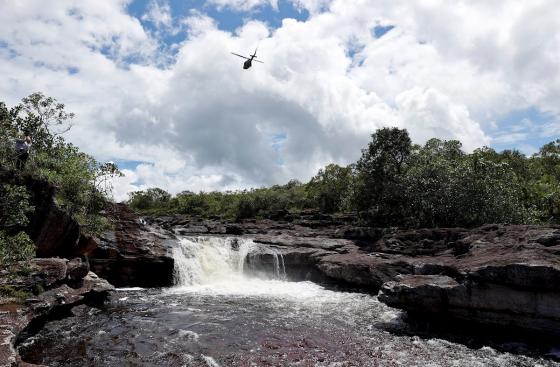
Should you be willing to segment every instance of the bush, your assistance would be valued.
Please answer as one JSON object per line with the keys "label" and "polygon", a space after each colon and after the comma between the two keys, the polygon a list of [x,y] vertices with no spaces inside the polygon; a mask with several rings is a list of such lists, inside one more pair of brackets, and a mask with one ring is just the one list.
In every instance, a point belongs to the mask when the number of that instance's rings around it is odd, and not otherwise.
{"label": "bush", "polygon": [[0,265],[3,267],[8,267],[20,261],[25,261],[29,260],[35,256],[35,246],[27,234],[22,231],[14,235],[9,235],[4,231],[0,231]]}
{"label": "bush", "polygon": [[170,203],[171,195],[164,190],[157,188],[151,188],[146,191],[136,191],[129,194],[129,199],[128,204],[133,208],[138,210],[161,209],[166,207]]}
{"label": "bush", "polygon": [[29,292],[25,292],[27,291],[20,290],[8,285],[4,285],[0,286],[0,298],[14,298],[21,302],[28,298],[32,296],[33,295]]}
{"label": "bush", "polygon": [[0,265],[4,267],[8,267],[20,261],[24,261],[33,257],[35,253],[34,244],[23,230],[29,222],[27,215],[35,209],[29,203],[29,194],[24,186],[4,185],[0,188]]}
{"label": "bush", "polygon": [[529,173],[528,158],[510,150],[500,154],[489,148],[478,149],[470,155],[462,151],[460,142],[431,139],[423,147],[411,145],[405,130],[382,129],[372,136],[372,141],[357,164],[357,180],[355,200],[355,207],[361,211],[362,218],[370,224],[388,226],[474,226],[486,223],[535,223],[539,216],[530,187],[535,175]]}

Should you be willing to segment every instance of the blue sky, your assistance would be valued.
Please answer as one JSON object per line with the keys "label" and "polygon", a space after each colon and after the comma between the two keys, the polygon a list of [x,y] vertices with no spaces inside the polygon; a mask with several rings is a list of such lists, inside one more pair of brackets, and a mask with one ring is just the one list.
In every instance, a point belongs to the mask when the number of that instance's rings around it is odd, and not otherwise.
{"label": "blue sky", "polygon": [[535,108],[527,108],[529,109],[514,110],[503,116],[497,121],[496,128],[493,134],[495,139],[491,145],[493,148],[499,151],[507,149],[513,150],[519,150],[529,155],[537,152],[539,148],[553,140],[560,138],[556,135],[547,133],[544,127],[549,124],[553,124],[558,120],[555,115],[541,112]]}
{"label": "blue sky", "polygon": [[[532,155],[542,145],[557,138],[560,131],[560,38],[549,35],[560,34],[560,8],[554,0],[521,3],[515,0],[495,2],[473,2],[469,0],[416,2],[412,1],[280,0],[135,0],[53,2],[46,8],[41,0],[7,2],[0,13],[0,79],[0,94],[9,105],[38,90],[61,101],[78,117],[66,138],[101,161],[115,161],[127,174],[115,183],[116,198],[126,198],[127,192],[158,186],[171,192],[236,189],[284,183],[293,178],[305,181],[330,162],[345,165],[356,161],[375,130],[389,125],[407,129],[416,144],[433,137],[461,140],[466,151],[489,145],[498,150],[517,149]],[[251,53],[258,44],[263,63],[243,71],[240,60],[229,52]]]}
{"label": "blue sky", "polygon": [[[290,18],[302,21],[308,20],[309,12],[304,9],[297,9],[292,2],[282,0],[278,1],[278,8],[274,9],[270,4],[264,4],[255,8],[250,11],[237,10],[230,7],[219,7],[207,4],[204,0],[170,0],[168,3],[171,9],[171,13],[175,22],[184,17],[189,16],[191,11],[195,10],[208,15],[217,22],[218,28],[226,31],[233,32],[240,27],[248,20],[259,20],[265,22],[272,28],[276,28],[280,27],[284,18]],[[139,19],[146,28],[154,30],[153,24],[148,21],[142,21],[141,19],[149,8],[151,0],[134,0],[129,4],[128,9],[129,13]],[[184,32],[174,37],[168,34],[164,41],[168,44],[179,42],[184,39]]]}

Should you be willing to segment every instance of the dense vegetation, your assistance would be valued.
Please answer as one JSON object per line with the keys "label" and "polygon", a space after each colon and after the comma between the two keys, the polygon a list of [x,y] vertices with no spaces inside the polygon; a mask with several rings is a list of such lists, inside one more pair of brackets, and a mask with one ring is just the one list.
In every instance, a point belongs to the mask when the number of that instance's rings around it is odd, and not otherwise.
{"label": "dense vegetation", "polygon": [[[30,157],[21,173],[50,181],[56,188],[56,203],[79,222],[84,233],[95,235],[105,229],[109,223],[99,212],[105,206],[106,186],[101,184],[108,176],[120,174],[113,164],[100,164],[91,157],[81,152],[73,145],[65,141],[62,135],[71,128],[71,124],[74,114],[65,112],[65,106],[54,99],[39,93],[35,93],[23,99],[21,104],[10,108],[0,101],[0,166],[17,172],[16,163],[15,139],[21,138],[25,131],[33,137]],[[34,256],[33,244],[24,231],[28,223],[27,215],[31,214],[34,209],[29,203],[30,194],[24,186],[7,185],[3,184],[0,188],[0,267]]]}
{"label": "dense vegetation", "polygon": [[128,203],[132,207],[143,212],[178,213],[208,217],[216,216],[232,219],[267,217],[281,211],[319,210],[326,213],[355,212],[362,223],[377,226],[407,226],[414,227],[429,226],[474,226],[486,223],[560,223],[560,140],[544,145],[537,154],[528,157],[515,150],[499,152],[487,147],[478,149],[471,153],[464,153],[460,141],[432,139],[422,146],[413,144],[406,130],[384,128],[375,132],[357,163],[344,167],[331,164],[322,169],[306,184],[293,180],[285,185],[231,192],[183,192],[173,196],[161,189],[155,188],[131,193]]}
{"label": "dense vegetation", "polygon": [[10,185],[3,185],[0,189],[0,227],[0,266],[4,268],[9,265],[21,260],[26,260],[34,255],[34,249],[33,244],[26,233],[22,230],[29,222],[26,215],[35,209],[29,203],[29,195],[25,187]]}

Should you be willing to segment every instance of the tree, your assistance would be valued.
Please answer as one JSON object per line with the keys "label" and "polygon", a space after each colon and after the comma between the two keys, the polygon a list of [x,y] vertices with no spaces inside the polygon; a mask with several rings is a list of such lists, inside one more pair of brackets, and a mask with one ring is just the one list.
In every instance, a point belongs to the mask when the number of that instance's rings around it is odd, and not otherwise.
{"label": "tree", "polygon": [[546,144],[540,148],[539,152],[532,157],[529,162],[531,169],[531,179],[528,183],[530,199],[537,207],[542,220],[546,222],[560,223],[560,139]]}
{"label": "tree", "polygon": [[530,211],[524,204],[523,181],[519,179],[515,172],[500,154],[487,147],[479,149],[468,155],[462,152],[458,141],[443,141],[431,138],[423,147],[416,150],[410,160],[406,174],[405,189],[409,212],[407,214],[408,224],[414,226],[473,226],[485,223],[520,223],[531,220]]}
{"label": "tree", "polygon": [[129,194],[129,198],[128,203],[132,208],[140,210],[153,209],[165,207],[168,205],[171,200],[171,195],[163,189],[159,188],[151,188],[144,191],[136,191]]}
{"label": "tree", "polygon": [[560,138],[558,140],[548,143],[541,147],[538,153],[533,156],[538,159],[539,162],[538,167],[541,171],[542,174],[552,176],[556,181],[560,181]]}
{"label": "tree", "polygon": [[47,97],[40,92],[36,92],[22,99],[22,103],[18,108],[27,114],[24,119],[17,119],[17,123],[19,131],[26,131],[30,132],[33,138],[34,149],[49,149],[57,143],[62,143],[61,135],[69,131],[72,126],[71,120],[75,117],[75,113],[69,113],[65,111],[65,105],[58,102],[55,98]]}
{"label": "tree", "polygon": [[92,157],[82,152],[75,146],[65,141],[62,135],[72,127],[71,121],[75,115],[66,111],[64,104],[57,102],[55,98],[45,96],[41,93],[34,93],[22,99],[22,103],[8,110],[4,103],[0,103],[0,128],[4,134],[0,134],[0,149],[3,153],[0,159],[0,164],[9,167],[13,164],[15,153],[13,139],[22,132],[29,132],[32,137],[33,143],[30,158],[25,169],[26,173],[36,175],[47,179],[57,187],[56,196],[58,204],[76,220],[88,234],[97,234],[107,228],[108,222],[99,213],[106,203],[111,187],[101,183],[112,176],[120,174],[114,165],[100,164]]}
{"label": "tree", "polygon": [[113,162],[109,162],[102,164],[98,164],[95,174],[94,181],[94,186],[96,190],[108,197],[112,196],[113,187],[112,182],[116,177],[124,177],[124,175]]}
{"label": "tree", "polygon": [[26,233],[23,231],[29,222],[27,215],[35,210],[29,203],[29,194],[24,186],[4,185],[0,187],[0,265],[3,267],[8,267],[19,261],[27,260],[33,257],[35,253],[34,245]]}
{"label": "tree", "polygon": [[13,167],[15,162],[14,139],[18,136],[18,131],[15,122],[18,117],[20,109],[19,107],[8,108],[3,102],[0,102],[0,165],[7,167]]}
{"label": "tree", "polygon": [[367,149],[362,150],[362,156],[356,164],[356,182],[354,203],[364,219],[379,225],[386,225],[400,223],[403,217],[404,202],[402,186],[402,174],[412,151],[412,144],[407,131],[396,128],[384,128],[376,131],[372,136],[372,140],[368,145]]}
{"label": "tree", "polygon": [[347,203],[345,203],[348,196],[352,178],[352,171],[351,167],[344,167],[334,164],[329,164],[324,169],[320,169],[316,176],[313,177],[307,185],[307,191],[311,198],[322,211],[330,213],[344,210]]}
{"label": "tree", "polygon": [[403,189],[406,197],[406,210],[405,221],[407,225],[420,226],[454,225],[457,218],[457,206],[454,187],[454,177],[457,167],[465,155],[461,149],[461,143],[457,141],[444,141],[437,139],[431,139],[422,147],[416,146],[410,158],[408,168],[405,174]]}
{"label": "tree", "polygon": [[454,190],[457,203],[461,205],[461,212],[460,221],[462,225],[470,226],[488,223],[525,223],[533,221],[531,212],[523,201],[522,183],[511,168],[506,162],[495,162],[495,151],[487,147],[476,150],[465,158],[457,168],[454,177]]}

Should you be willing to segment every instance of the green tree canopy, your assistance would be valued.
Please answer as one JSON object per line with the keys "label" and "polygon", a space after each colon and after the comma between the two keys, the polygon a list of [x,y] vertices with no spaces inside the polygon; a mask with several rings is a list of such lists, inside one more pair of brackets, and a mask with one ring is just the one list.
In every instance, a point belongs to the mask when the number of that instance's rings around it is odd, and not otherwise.
{"label": "green tree canopy", "polygon": [[329,164],[324,169],[320,169],[316,176],[313,177],[307,185],[307,190],[311,198],[322,211],[329,213],[342,211],[349,208],[349,194],[348,190],[352,183],[352,167],[344,167],[334,164]]}
{"label": "green tree canopy", "polygon": [[362,151],[362,155],[356,164],[355,206],[364,218],[368,218],[373,224],[382,226],[401,221],[404,215],[403,187],[402,174],[405,169],[412,152],[412,143],[407,131],[396,128],[384,128],[371,135],[372,139],[367,148]]}

